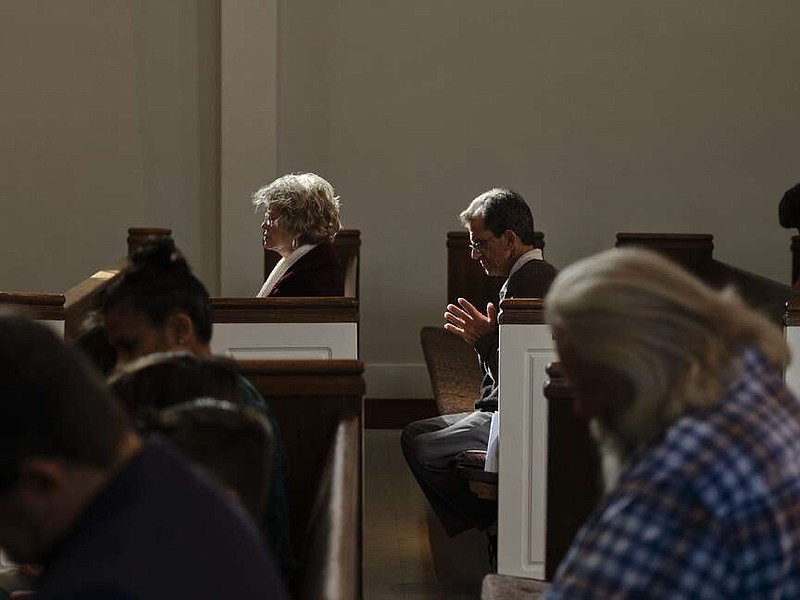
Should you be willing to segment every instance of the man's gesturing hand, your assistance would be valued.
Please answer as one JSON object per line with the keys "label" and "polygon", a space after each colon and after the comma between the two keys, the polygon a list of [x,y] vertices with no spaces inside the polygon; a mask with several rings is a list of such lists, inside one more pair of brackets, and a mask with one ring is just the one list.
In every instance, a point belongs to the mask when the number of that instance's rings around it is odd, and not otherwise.
{"label": "man's gesturing hand", "polygon": [[458,306],[454,304],[448,304],[444,317],[446,322],[443,328],[456,334],[473,346],[476,340],[484,335],[495,332],[497,312],[493,303],[487,303],[486,314],[481,313],[476,307],[464,298],[458,298]]}

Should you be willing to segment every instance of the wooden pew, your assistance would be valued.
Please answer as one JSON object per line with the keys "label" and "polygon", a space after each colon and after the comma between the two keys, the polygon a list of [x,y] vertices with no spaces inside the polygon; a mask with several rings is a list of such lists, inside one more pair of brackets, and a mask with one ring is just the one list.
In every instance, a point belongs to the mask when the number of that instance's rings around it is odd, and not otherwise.
{"label": "wooden pew", "polygon": [[578,531],[602,497],[603,487],[600,458],[594,440],[591,436],[588,419],[578,416],[574,411],[572,390],[561,369],[560,363],[553,363],[547,367],[547,379],[544,389],[548,412],[546,525],[545,536],[545,579],[550,581]]}
{"label": "wooden pew", "polygon": [[[127,263],[127,258],[122,258],[109,266],[99,270],[63,293],[49,293],[0,291],[0,305],[18,310],[34,319],[43,321],[68,340],[74,339],[78,334],[87,316],[94,311],[99,311],[102,307],[107,289],[116,280]],[[171,236],[171,230],[160,228],[129,228],[128,233],[128,256],[136,249],[147,236]]]}
{"label": "wooden pew", "polygon": [[645,247],[665,255],[674,260],[711,286],[718,288],[733,285],[747,303],[765,314],[776,324],[782,324],[787,301],[800,296],[800,291],[791,286],[762,277],[717,260],[713,256],[713,236],[709,234],[632,233],[618,233],[616,246],[638,246]]}
{"label": "wooden pew", "polygon": [[358,302],[355,298],[335,297],[303,298],[269,298],[211,297],[214,331],[211,344],[212,352],[243,359],[290,359],[303,360],[326,359],[357,359],[359,355],[358,340],[358,327],[359,319]]}
{"label": "wooden pew", "polygon": [[124,259],[112,265],[96,272],[84,280],[62,293],[51,293],[4,291],[0,292],[0,305],[19,311],[33,319],[44,322],[67,340],[73,339],[80,331],[83,324],[90,312],[99,310],[102,306],[106,290],[119,276],[126,263]]}
{"label": "wooden pew", "polygon": [[[358,300],[354,297],[285,298],[212,297],[212,317],[215,324],[211,351],[239,358],[260,359],[356,359],[359,354],[358,324],[359,320]],[[88,313],[101,310],[107,289],[120,275],[127,262],[127,257],[97,272],[62,294],[27,292],[0,292],[0,304],[16,308],[36,319],[43,320],[67,339],[73,339],[78,333]],[[340,249],[348,255],[348,286],[354,292],[358,286],[358,250],[360,243],[358,230],[344,230]],[[163,228],[130,228],[128,232],[128,254],[132,254],[147,237],[171,236],[171,230]]]}
{"label": "wooden pew", "polygon": [[305,556],[301,563],[299,598],[306,600],[354,600],[361,597],[361,500],[360,496],[361,482],[360,462],[361,434],[360,424],[354,415],[340,420],[328,454],[326,465],[319,482],[316,500],[309,524]]}
{"label": "wooden pew", "polygon": [[546,577],[546,561],[548,449],[548,405],[544,395],[547,365],[556,360],[555,345],[548,326],[544,324],[542,299],[509,299],[502,302],[499,318],[500,344],[500,378],[499,405],[500,431],[498,509],[498,574],[541,579]]}
{"label": "wooden pew", "polygon": [[[544,555],[545,581],[552,581],[555,572],[570,546],[575,535],[602,497],[603,489],[600,461],[596,446],[590,433],[588,420],[575,414],[571,387],[563,374],[560,364],[556,362],[548,366],[544,394],[547,404],[547,457],[545,550]],[[543,597],[549,584],[526,578],[499,573],[487,575],[483,580],[482,598],[493,600]]]}
{"label": "wooden pew", "polygon": [[[361,529],[363,409],[364,382],[362,362],[353,360],[287,361],[240,360],[239,365],[243,375],[251,381],[273,410],[286,445],[290,476],[289,491],[293,537],[298,557],[307,557],[301,567],[300,589],[317,590],[330,584],[316,579],[336,581],[335,588],[360,590],[361,557]],[[328,500],[325,507],[314,509],[315,498],[320,494]],[[338,513],[343,520],[334,520],[332,529],[325,530],[329,519]],[[335,448],[333,465],[326,467],[330,447]],[[353,519],[352,510],[357,510],[359,518]],[[316,569],[322,561],[323,571]],[[307,597],[341,597],[308,595]]]}
{"label": "wooden pew", "polygon": [[[359,298],[360,288],[360,231],[356,229],[342,229],[336,236],[333,244],[342,266],[345,284],[344,297]],[[275,251],[264,249],[264,270],[263,277],[265,281],[280,257]]]}

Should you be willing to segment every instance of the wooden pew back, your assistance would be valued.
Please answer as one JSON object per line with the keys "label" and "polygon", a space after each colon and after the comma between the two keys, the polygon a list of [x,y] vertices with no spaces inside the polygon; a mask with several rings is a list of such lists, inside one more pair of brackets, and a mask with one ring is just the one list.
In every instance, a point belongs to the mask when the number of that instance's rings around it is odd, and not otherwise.
{"label": "wooden pew back", "polygon": [[712,287],[719,288],[732,285],[749,305],[761,311],[776,324],[782,324],[786,308],[786,304],[790,299],[800,297],[800,290],[791,286],[762,277],[717,260],[713,256],[713,236],[708,234],[634,233],[618,233],[616,246],[642,246],[663,254],[674,260]]}
{"label": "wooden pew back", "polygon": [[[61,294],[5,291],[0,292],[0,305],[12,307],[28,315],[33,319],[44,321],[68,340],[74,339],[79,333],[87,317],[92,312],[101,311],[107,290],[120,276],[127,263],[126,258],[98,271]],[[128,228],[128,257],[136,250],[147,237],[171,237],[171,230],[163,228]]]}
{"label": "wooden pew back", "polygon": [[243,359],[264,359],[271,360],[292,359],[303,360],[326,359],[357,359],[359,354],[358,341],[359,302],[354,298],[336,297],[302,298],[267,298],[211,297],[214,331],[211,344],[212,352]]}
{"label": "wooden pew back", "polygon": [[596,445],[591,435],[588,420],[577,415],[574,410],[572,390],[562,371],[559,363],[553,363],[547,369],[548,379],[544,386],[548,416],[547,470],[545,578],[550,582],[578,531],[601,499],[603,492],[601,464]]}
{"label": "wooden pew back", "polygon": [[301,563],[299,598],[310,600],[355,600],[361,597],[361,474],[361,430],[360,423],[356,416],[345,416],[339,421],[320,480],[315,504],[310,518],[305,556]]}
{"label": "wooden pew back", "polygon": [[85,320],[90,313],[101,309],[107,289],[119,276],[126,263],[121,260],[117,265],[100,270],[63,293],[7,292],[0,292],[0,305],[18,310],[33,319],[43,321],[68,340],[74,339],[78,335]]}
{"label": "wooden pew back", "polygon": [[498,573],[543,580],[546,575],[548,478],[548,406],[543,392],[546,379],[546,367],[556,359],[555,346],[549,327],[544,324],[542,299],[509,299],[502,302],[499,318],[500,342],[500,371],[499,410],[500,418],[498,552]]}
{"label": "wooden pew back", "polygon": [[[312,521],[312,510],[326,462],[328,450],[340,421],[346,418],[354,418],[358,426],[358,473],[361,477],[361,433],[363,426],[363,397],[364,393],[363,362],[352,360],[279,361],[241,360],[237,361],[243,374],[258,390],[272,409],[277,420],[286,446],[290,477],[289,492],[293,538],[299,547],[298,557],[306,554],[301,541],[305,539],[308,524]],[[358,491],[359,503],[361,491],[359,482]]]}

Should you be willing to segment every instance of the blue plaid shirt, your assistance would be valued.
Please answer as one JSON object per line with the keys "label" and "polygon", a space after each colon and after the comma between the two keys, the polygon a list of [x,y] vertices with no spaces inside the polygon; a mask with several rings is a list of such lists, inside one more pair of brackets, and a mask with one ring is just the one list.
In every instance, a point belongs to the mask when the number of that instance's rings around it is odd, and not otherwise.
{"label": "blue plaid shirt", "polygon": [[779,374],[768,365],[760,353],[749,348],[741,354],[742,371],[727,386],[721,402],[713,408],[681,417],[665,434],[632,461],[613,490],[605,498],[575,538],[546,598],[800,598],[800,403],[786,388]]}

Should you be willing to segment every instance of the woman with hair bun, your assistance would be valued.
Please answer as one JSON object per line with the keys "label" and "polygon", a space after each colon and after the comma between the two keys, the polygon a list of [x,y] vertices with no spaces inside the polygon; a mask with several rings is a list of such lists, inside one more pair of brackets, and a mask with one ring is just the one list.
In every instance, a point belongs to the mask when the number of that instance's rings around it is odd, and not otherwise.
{"label": "woman with hair bun", "polygon": [[264,248],[277,252],[281,257],[256,296],[260,297],[303,296],[344,296],[344,276],[341,264],[332,243],[341,226],[339,215],[339,200],[329,182],[314,173],[286,174],[256,192],[252,200],[257,211],[264,210],[262,225]]}
{"label": "woman with hair bun", "polygon": [[[162,352],[188,352],[203,357],[211,357],[212,319],[208,290],[193,273],[185,258],[169,238],[147,239],[133,255],[130,264],[109,288],[104,301],[103,312],[108,340],[116,353],[118,369],[143,357]],[[240,404],[254,407],[266,416],[276,436],[276,447],[271,468],[272,480],[267,501],[267,509],[261,527],[288,583],[293,580],[295,569],[294,551],[289,529],[288,466],[285,448],[277,421],[271,409],[248,380],[237,373],[236,380]]]}

